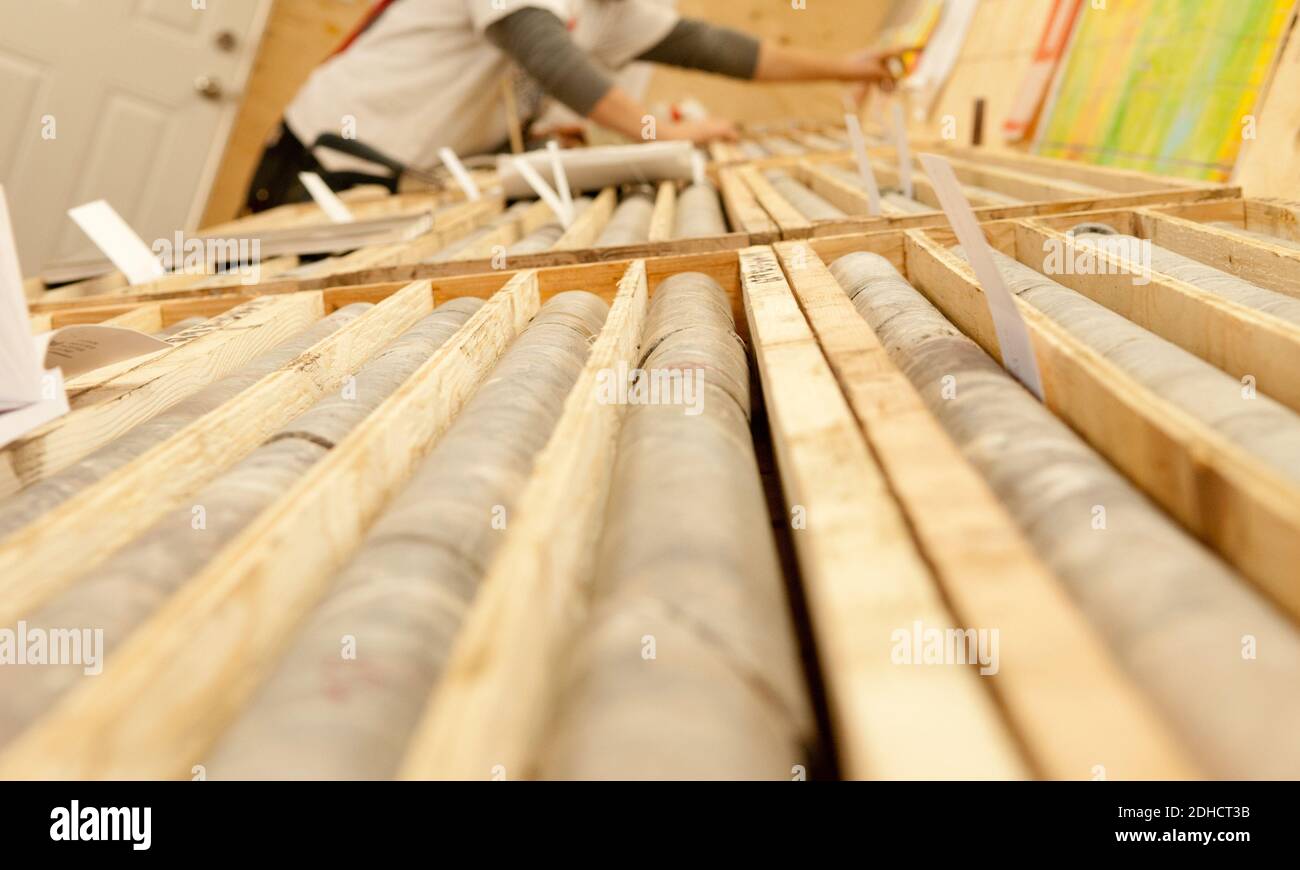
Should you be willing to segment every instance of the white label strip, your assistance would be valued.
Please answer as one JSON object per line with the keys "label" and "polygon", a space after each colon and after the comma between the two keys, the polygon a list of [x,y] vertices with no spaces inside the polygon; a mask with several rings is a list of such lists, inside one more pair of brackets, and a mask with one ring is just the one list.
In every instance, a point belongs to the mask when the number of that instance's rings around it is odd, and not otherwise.
{"label": "white label strip", "polygon": [[941,157],[922,153],[919,158],[927,176],[982,288],[995,328],[1004,367],[1042,402],[1043,398],[1042,382],[1028,331],[1016,303],[995,263],[992,252],[949,163]]}
{"label": "white label strip", "polygon": [[563,226],[567,229],[571,223],[571,215],[566,211],[555,193],[525,158],[513,157],[512,162],[521,176],[535,192],[551,209]]}
{"label": "white label strip", "polygon": [[900,185],[903,195],[909,199],[914,198],[911,157],[907,139],[907,126],[903,107],[901,99],[896,99],[893,104],[895,144],[899,165],[899,173]]}
{"label": "white label strip", "polygon": [[454,179],[470,201],[477,201],[481,199],[480,190],[453,150],[448,147],[441,147],[438,152],[441,161],[451,173]]}
{"label": "white label strip", "polygon": [[68,214],[103,253],[127,279],[130,285],[147,283],[163,277],[167,274],[158,257],[105,200],[100,200],[69,209]]}
{"label": "white label strip", "polygon": [[569,226],[572,222],[574,217],[572,196],[567,177],[563,164],[558,144],[553,140],[548,143],[548,151],[551,160],[553,181],[565,214],[564,225]]}
{"label": "white label strip", "polygon": [[318,174],[309,172],[299,172],[299,178],[314,201],[334,223],[348,223],[353,222],[354,218],[347,206],[332,190]]}
{"label": "white label strip", "polygon": [[857,161],[859,171],[867,187],[869,203],[868,208],[870,216],[877,216],[881,215],[880,193],[866,149],[865,140],[859,118],[853,114],[845,114],[846,129]]}
{"label": "white label strip", "polygon": [[698,149],[692,152],[692,173],[693,183],[697,185],[701,185],[705,184],[707,180],[706,161],[705,155]]}

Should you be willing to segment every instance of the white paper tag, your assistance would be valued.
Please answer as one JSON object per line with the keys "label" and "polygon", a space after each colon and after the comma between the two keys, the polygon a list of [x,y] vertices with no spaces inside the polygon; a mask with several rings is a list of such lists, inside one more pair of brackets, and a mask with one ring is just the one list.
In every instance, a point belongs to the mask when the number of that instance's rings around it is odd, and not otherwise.
{"label": "white paper tag", "polygon": [[895,144],[899,165],[899,175],[900,185],[903,195],[909,199],[913,199],[913,192],[912,167],[907,135],[907,127],[901,100],[895,100],[893,108]]}
{"label": "white paper tag", "polygon": [[991,250],[949,163],[941,157],[922,153],[919,158],[951,225],[982,288],[994,325],[1004,367],[1042,402],[1043,398],[1042,383],[1028,330],[1015,302],[993,258]]}
{"label": "white paper tag", "polygon": [[82,230],[125,277],[131,286],[146,283],[163,278],[167,273],[158,257],[105,200],[99,200],[69,209],[68,213]]}
{"label": "white paper tag", "polygon": [[557,143],[553,140],[548,143],[548,152],[550,156],[552,168],[552,176],[558,196],[565,213],[564,226],[568,227],[572,223],[574,216],[574,208],[571,192]]}
{"label": "white paper tag", "polygon": [[40,363],[42,355],[31,335],[29,313],[22,285],[21,270],[4,191],[0,187],[0,448],[53,419],[68,413],[69,407],[62,373],[57,369],[46,371]]}
{"label": "white paper tag", "polygon": [[859,172],[866,183],[869,201],[868,208],[870,216],[877,216],[881,215],[880,193],[866,149],[865,140],[859,119],[855,114],[845,114],[846,129],[857,161]]}
{"label": "white paper tag", "polygon": [[346,205],[318,174],[309,172],[299,172],[299,178],[315,202],[334,223],[349,223],[355,219]]}
{"label": "white paper tag", "polygon": [[94,324],[80,324],[66,327],[33,337],[37,351],[43,359],[45,368],[60,368],[65,378],[71,379],[86,372],[124,360],[172,348],[168,342],[130,328]]}
{"label": "white paper tag", "polygon": [[448,147],[441,147],[438,152],[441,161],[451,173],[455,181],[465,194],[469,201],[477,201],[481,199],[481,194],[477,185],[453,150]]}
{"label": "white paper tag", "polygon": [[515,157],[511,161],[520,175],[537,194],[551,209],[563,226],[567,229],[572,221],[570,213],[565,210],[557,195],[529,163],[526,159]]}
{"label": "white paper tag", "polygon": [[22,284],[21,269],[3,188],[0,186],[0,409],[16,407],[39,401],[42,370],[39,356],[28,339],[31,329],[27,303]]}
{"label": "white paper tag", "polygon": [[701,151],[697,149],[692,154],[692,180],[694,185],[704,185],[708,180],[705,154]]}

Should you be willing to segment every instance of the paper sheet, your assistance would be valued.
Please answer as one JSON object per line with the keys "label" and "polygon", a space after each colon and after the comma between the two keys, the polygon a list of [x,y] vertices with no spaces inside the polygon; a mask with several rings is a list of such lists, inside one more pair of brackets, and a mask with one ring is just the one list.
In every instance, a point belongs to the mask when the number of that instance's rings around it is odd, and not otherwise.
{"label": "paper sheet", "polygon": [[899,173],[900,187],[904,196],[909,199],[914,199],[911,159],[907,136],[907,126],[902,103],[896,100],[893,105],[894,133],[896,151],[899,167]]}
{"label": "paper sheet", "polygon": [[980,284],[994,324],[1004,367],[1041,401],[1044,397],[1041,379],[1028,330],[1018,309],[1014,297],[1008,289],[981,229],[949,163],[942,158],[931,154],[920,154],[919,158],[952,227]]}
{"label": "paper sheet", "polygon": [[334,192],[318,174],[309,172],[299,172],[299,178],[316,204],[321,208],[330,219],[336,223],[350,223],[355,219],[347,206]]}
{"label": "paper sheet", "polygon": [[563,203],[547,183],[527,161],[521,158],[515,158],[513,164],[519,173],[533,190],[550,208],[565,229],[571,225],[572,221],[571,209],[565,210]]}
{"label": "paper sheet", "polygon": [[62,374],[59,369],[47,370],[42,364],[42,346],[30,335],[30,319],[22,284],[21,270],[4,190],[0,186],[0,447],[68,412],[69,408]]}
{"label": "paper sheet", "polygon": [[854,114],[848,112],[845,116],[846,128],[857,163],[859,171],[867,186],[868,198],[868,211],[871,216],[879,216],[881,211],[879,190],[865,145],[865,138],[858,117]]}
{"label": "paper sheet", "polygon": [[168,342],[132,329],[94,324],[82,324],[62,328],[55,331],[35,336],[38,352],[42,354],[46,368],[60,368],[65,378],[70,379],[86,372],[124,360],[168,349],[172,346]]}
{"label": "paper sheet", "polygon": [[127,279],[131,285],[147,283],[164,277],[167,273],[158,257],[105,200],[99,200],[70,209],[68,213],[83,231]]}
{"label": "paper sheet", "polygon": [[469,201],[477,201],[481,199],[481,194],[477,185],[453,150],[448,147],[443,147],[438,150],[439,157],[441,161],[451,173],[455,181],[465,194]]}
{"label": "paper sheet", "polygon": [[0,411],[40,401],[43,370],[40,364],[41,358],[30,342],[30,322],[25,294],[22,285],[21,270],[3,187],[0,187]]}

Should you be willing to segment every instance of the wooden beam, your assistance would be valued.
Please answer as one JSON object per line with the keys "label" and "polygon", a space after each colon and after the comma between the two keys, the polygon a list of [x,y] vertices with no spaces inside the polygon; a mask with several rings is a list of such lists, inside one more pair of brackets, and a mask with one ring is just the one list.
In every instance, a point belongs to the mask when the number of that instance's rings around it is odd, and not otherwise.
{"label": "wooden beam", "polygon": [[[414,469],[539,306],[535,274],[521,272],[365,420],[236,538],[124,644],[98,680],[90,681],[18,739],[0,759],[0,777],[81,778],[184,777],[248,699],[301,618],[326,590],[334,571],[350,556],[387,500],[408,480]],[[427,313],[430,299],[427,285],[413,285],[392,300]],[[328,546],[322,546],[322,532],[328,530]]]}
{"label": "wooden beam", "polygon": [[814,163],[803,163],[798,168],[797,177],[814,192],[849,215],[870,216],[869,197],[865,190],[856,187],[825,171],[823,167]]}
{"label": "wooden beam", "polygon": [[258,298],[210,321],[209,332],[132,368],[73,398],[71,412],[0,449],[0,497],[10,494],[64,468],[137,425],[157,415],[200,388],[219,379],[323,317],[323,301],[319,293],[303,293]]}
{"label": "wooden beam", "polygon": [[1193,189],[1213,189],[1215,184],[1108,166],[1099,166],[1082,162],[1042,157],[1021,151],[999,151],[995,149],[962,146],[941,148],[942,155],[1031,173],[1121,193],[1131,193],[1169,191],[1175,193]]}
{"label": "wooden beam", "polygon": [[590,247],[610,218],[617,202],[617,190],[612,187],[607,187],[600,192],[593,201],[572,223],[551,249],[556,251],[571,250]]}
{"label": "wooden beam", "polygon": [[1049,201],[1099,197],[1104,196],[1109,192],[1094,185],[1071,181],[1057,176],[1047,176],[1016,169],[993,166],[978,161],[947,157],[957,177],[962,183],[988,187],[992,190],[1028,201]]}
{"label": "wooden beam", "polygon": [[718,174],[720,192],[729,223],[733,229],[749,235],[751,243],[757,244],[770,242],[780,239],[780,230],[761,206],[748,186],[735,169],[723,169]]}
{"label": "wooden beam", "polygon": [[806,527],[792,530],[842,773],[851,778],[1017,778],[1029,775],[987,689],[974,667],[910,667],[891,661],[891,643],[897,631],[911,632],[916,622],[941,630],[955,626],[902,514],[795,299],[771,248],[748,248],[740,256],[746,310],[787,507],[806,516]]}
{"label": "wooden beam", "polygon": [[747,159],[743,151],[735,143],[719,142],[713,142],[709,146],[710,159],[719,164],[727,164],[743,162]]}
{"label": "wooden beam", "polygon": [[805,238],[812,234],[812,223],[782,196],[754,166],[746,166],[739,170],[741,177],[752,192],[754,197],[780,229],[781,237],[786,239]]}
{"label": "wooden beam", "polygon": [[1295,298],[1300,298],[1300,250],[1260,240],[1150,209],[1138,209],[1135,215],[1139,235],[1157,245],[1232,274],[1241,279]]}
{"label": "wooden beam", "polygon": [[[338,388],[346,377],[372,355],[433,309],[430,284],[419,282],[397,292],[238,395],[55,508],[0,542],[0,625],[10,624],[140,533],[188,495],[258,446],[263,440],[326,393]],[[198,347],[201,338],[182,347]]]}
{"label": "wooden beam", "polygon": [[411,240],[364,248],[342,256],[330,259],[327,266],[313,273],[308,279],[299,283],[300,287],[313,289],[326,285],[333,276],[365,269],[417,263],[435,254],[443,248],[487,223],[502,212],[502,201],[498,198],[485,198],[479,201],[458,204],[435,214],[432,228],[427,232]]}
{"label": "wooden beam", "polygon": [[160,303],[152,303],[139,306],[103,321],[101,325],[126,328],[148,333],[160,332],[164,327],[162,316],[162,309]]}
{"label": "wooden beam", "polygon": [[647,307],[648,287],[644,262],[635,261],[622,278],[608,318],[567,401],[561,417],[514,509],[509,534],[491,563],[441,679],[412,738],[400,775],[404,778],[490,779],[499,768],[510,778],[527,778],[533,770],[537,743],[557,691],[558,664],[577,621],[592,568],[625,405],[600,401],[598,384],[621,364],[634,369]]}
{"label": "wooden beam", "polygon": [[[1159,395],[1148,390],[1019,297],[1015,301],[1028,328],[1043,380],[1047,406],[1181,523],[1272,596],[1294,618],[1300,618],[1300,585],[1295,583],[1295,566],[1300,563],[1300,487],[1274,473],[1267,465]],[[996,336],[980,287],[966,263],[921,231],[907,232],[907,270],[912,283],[956,325],[995,358],[1000,358]]]}
{"label": "wooden beam", "polygon": [[[1247,230],[1271,234],[1295,242],[1300,242],[1300,203],[1288,200],[1270,197],[1253,197],[1244,201],[1245,207],[1244,225]],[[1300,38],[1295,42],[1300,47]]]}
{"label": "wooden beam", "polygon": [[1053,245],[1073,263],[1076,250],[1084,251],[1111,274],[1074,274],[1072,269],[1049,277],[1190,352],[1236,378],[1253,375],[1260,391],[1300,412],[1300,380],[1295,376],[1300,370],[1300,326],[1230,300],[1196,285],[1153,272],[1148,283],[1136,284],[1125,260],[1103,250],[1075,245],[1067,236],[1033,221],[1016,222],[1015,258],[1043,273],[1048,247]]}
{"label": "wooden beam", "polygon": [[672,240],[676,208],[677,190],[676,183],[672,181],[660,181],[657,192],[654,209],[651,219],[647,241],[652,243]]}
{"label": "wooden beam", "polygon": [[990,681],[1040,773],[1049,779],[1089,779],[1099,759],[1105,759],[1108,777],[1124,779],[1190,778],[1196,772],[1178,748],[1178,742],[1117,664],[1052,572],[1044,566],[986,482],[961,454],[822,261],[795,242],[775,247],[800,305],[848,402],[959,622],[968,626],[997,626],[1004,650],[998,675]]}

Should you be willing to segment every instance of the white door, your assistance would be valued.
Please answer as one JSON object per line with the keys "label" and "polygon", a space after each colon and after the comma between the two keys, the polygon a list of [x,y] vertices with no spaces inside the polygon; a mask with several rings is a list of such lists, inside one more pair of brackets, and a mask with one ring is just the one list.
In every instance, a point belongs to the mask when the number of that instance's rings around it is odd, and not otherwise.
{"label": "white door", "polygon": [[147,242],[196,226],[231,124],[265,18],[264,0],[0,0],[0,179],[8,197],[24,273],[34,275],[45,262],[92,252],[89,241],[65,214],[69,206],[105,198]]}

